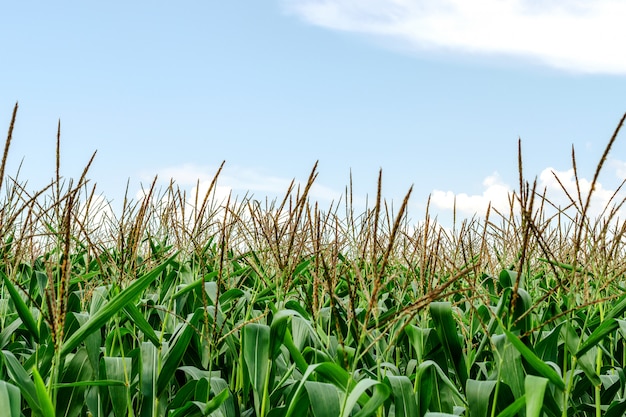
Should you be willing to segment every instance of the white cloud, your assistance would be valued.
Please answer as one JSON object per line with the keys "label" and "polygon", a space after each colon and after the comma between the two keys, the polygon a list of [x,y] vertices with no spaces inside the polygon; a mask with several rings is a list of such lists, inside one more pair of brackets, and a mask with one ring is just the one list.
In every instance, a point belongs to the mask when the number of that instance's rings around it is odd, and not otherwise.
{"label": "white cloud", "polygon": [[626,55],[619,53],[623,48],[622,42],[626,37],[626,25],[622,24],[626,12],[626,2],[619,0],[555,0],[546,2],[534,0],[443,0],[439,1],[423,0],[282,0],[286,10],[313,24],[332,29],[366,34],[397,43],[415,50],[443,50],[485,55],[512,56],[530,59],[551,67],[577,72],[626,74]]}
{"label": "white cloud", "polygon": [[[431,204],[436,208],[443,210],[453,210],[456,196],[456,212],[470,216],[485,214],[489,203],[503,214],[509,213],[509,197],[514,189],[502,181],[496,172],[483,181],[483,192],[479,194],[455,193],[451,191],[434,190],[431,195]],[[554,205],[561,209],[567,208],[571,203],[567,193],[575,201],[579,209],[581,208],[573,169],[561,171],[548,167],[542,171],[538,177],[537,192],[542,194],[545,190],[547,199]],[[606,188],[598,181],[593,192],[588,214],[590,219],[595,219],[600,216],[606,207],[618,203],[625,197],[623,192],[618,194],[612,199],[615,194],[615,190]],[[578,183],[583,204],[585,204],[591,185],[592,180],[579,176]],[[626,163],[614,160],[613,167],[616,174],[621,176],[626,170]],[[551,213],[551,205],[545,204],[546,210]],[[570,213],[574,215],[575,208],[570,208]],[[624,219],[623,213],[619,212],[619,218]],[[540,202],[536,199],[536,208]],[[567,192],[563,190],[563,186]]]}
{"label": "white cloud", "polygon": [[[563,186],[569,195],[576,203],[579,208],[582,208],[579,199],[574,170],[559,171],[552,168],[546,168],[541,173],[539,177],[541,189],[545,188],[549,200],[554,204],[562,208],[566,207],[572,203],[563,189]],[[589,208],[588,216],[592,219],[596,218],[601,215],[605,208],[618,202],[620,198],[618,194],[617,200],[611,200],[616,190],[605,189],[601,182],[596,182]],[[591,186],[591,180],[579,176],[578,181],[578,186],[580,190],[580,197],[584,206],[588,197]],[[554,176],[556,175],[562,184],[560,184]]]}
{"label": "white cloud", "polygon": [[211,180],[205,180],[200,182],[195,186],[191,190],[189,198],[192,202],[196,200],[196,197],[200,203],[205,197],[209,190],[215,201],[221,203],[225,203],[232,192],[232,188],[227,186],[218,185],[214,185],[210,191],[209,189],[212,182]]}
{"label": "white cloud", "polygon": [[453,210],[456,203],[456,209],[458,213],[462,213],[470,216],[476,214],[481,215],[485,214],[489,203],[501,212],[507,213],[509,208],[509,197],[512,190],[509,186],[502,181],[498,173],[495,173],[490,176],[486,177],[483,182],[484,190],[481,194],[471,195],[464,193],[460,193],[456,194],[451,191],[434,190],[431,195],[431,203],[434,207],[445,210]]}

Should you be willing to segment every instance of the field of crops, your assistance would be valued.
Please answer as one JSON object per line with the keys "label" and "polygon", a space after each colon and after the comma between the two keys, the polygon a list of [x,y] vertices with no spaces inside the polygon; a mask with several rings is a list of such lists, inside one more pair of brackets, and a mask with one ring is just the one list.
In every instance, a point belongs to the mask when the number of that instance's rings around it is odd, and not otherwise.
{"label": "field of crops", "polygon": [[[383,200],[381,187],[371,208],[354,213],[349,186],[343,201],[324,209],[309,200],[308,193],[317,173],[314,167],[308,183],[288,189],[283,199],[265,203],[245,198],[218,202],[210,192],[193,202],[174,185],[162,191],[151,185],[143,199],[126,201],[122,212],[114,216],[86,182],[88,169],[74,182],[57,177],[49,186],[33,195],[4,172],[15,119],[14,112],[0,169],[2,204],[0,212],[0,413],[4,416],[138,416],[301,417],[429,416],[505,417],[510,416],[621,416],[626,414],[626,253],[624,245],[626,226],[615,217],[623,201],[613,201],[599,220],[588,218],[589,193],[570,194],[569,207],[552,207],[549,197],[523,178],[520,148],[520,189],[511,197],[510,212],[489,211],[486,216],[456,222],[452,230],[443,229],[429,215],[417,222],[406,212],[410,193],[396,211]],[[622,118],[597,169],[594,182],[623,123]]]}

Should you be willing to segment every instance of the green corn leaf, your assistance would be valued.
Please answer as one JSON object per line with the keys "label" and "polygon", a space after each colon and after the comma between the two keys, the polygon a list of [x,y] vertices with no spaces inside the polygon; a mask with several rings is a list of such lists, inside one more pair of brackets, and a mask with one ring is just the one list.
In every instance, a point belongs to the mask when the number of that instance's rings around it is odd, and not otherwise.
{"label": "green corn leaf", "polygon": [[[318,336],[308,320],[300,313],[301,307],[298,309],[284,309],[277,312],[272,319],[271,327],[271,337],[270,341],[271,345],[272,357],[275,357],[280,350],[280,345],[285,344],[297,365],[299,369],[303,372],[308,365],[302,356],[300,352],[303,346],[288,346],[289,342],[294,343],[288,325],[291,320],[294,332],[298,332],[298,344],[302,345],[304,336],[309,336],[314,340],[318,340]],[[296,303],[286,303],[293,306]]]}
{"label": "green corn leaf", "polygon": [[[617,303],[613,304],[613,308],[606,313],[604,317],[603,321],[609,320],[614,318],[618,318],[623,316],[624,312],[626,312],[626,295],[622,295]],[[600,324],[600,317],[596,317],[589,325],[593,328]]]}
{"label": "green corn leaf", "polygon": [[177,369],[183,371],[188,378],[189,379],[193,379],[198,380],[204,378],[211,381],[215,379],[220,377],[220,371],[209,371],[205,370],[192,366],[181,366]]}
{"label": "green corn leaf", "polygon": [[104,379],[102,380],[89,380],[73,382],[63,383],[58,383],[54,385],[56,388],[77,387],[123,387],[127,386],[126,382],[117,380]]}
{"label": "green corn leaf", "polygon": [[[518,288],[517,293],[517,299],[515,304],[515,308],[513,314],[513,319],[516,320],[524,314],[530,309],[533,303],[532,302],[531,297],[527,291],[521,288]],[[515,330],[519,330],[522,334],[530,330],[531,326],[531,316],[526,314],[515,326]]]}
{"label": "green corn leaf", "polygon": [[7,370],[11,379],[16,385],[19,388],[22,395],[34,413],[42,413],[42,407],[40,406],[36,388],[34,382],[29,376],[27,372],[13,354],[12,352],[4,350],[2,352]]}
{"label": "green corn leaf", "polygon": [[[594,352],[590,351],[591,347],[587,347],[585,353],[580,356],[576,356],[577,366],[583,371],[585,375],[594,386],[600,386],[601,382],[600,377],[597,375],[595,367],[595,356]],[[563,329],[565,336],[565,343],[572,354],[577,351],[577,349],[580,344],[580,338],[570,323],[568,323]]]}
{"label": "green corn leaf", "polygon": [[140,296],[145,289],[150,285],[175,258],[176,254],[167,260],[135,281],[111,300],[103,307],[90,317],[88,321],[69,337],[63,344],[61,350],[61,356],[66,355],[79,345],[89,334],[101,328],[114,316],[129,303]]}
{"label": "green corn leaf", "polygon": [[309,366],[305,375],[314,370],[316,374],[320,375],[338,387],[343,391],[347,391],[352,380],[349,373],[343,368],[332,362],[325,362],[318,364]]}
{"label": "green corn leaf", "polygon": [[621,335],[621,337],[626,339],[626,321],[624,320],[619,319],[615,321],[617,321],[619,326],[619,332]]}
{"label": "green corn leaf", "polygon": [[201,417],[207,415],[202,412],[207,406],[207,404],[202,402],[196,401],[190,401],[185,403],[185,405],[180,408],[176,409],[174,412],[170,412],[169,417]]}
{"label": "green corn leaf", "polygon": [[504,269],[500,272],[499,277],[499,282],[502,288],[509,288],[513,287],[514,282],[517,281],[517,275],[518,275],[516,271],[505,269]]}
{"label": "green corn leaf", "polygon": [[465,388],[466,382],[468,378],[468,373],[464,354],[457,331],[457,326],[452,315],[452,310],[450,302],[433,302],[430,306],[430,310],[437,332],[444,347],[445,354],[449,361],[453,366],[456,372],[462,387]]}
{"label": "green corn leaf", "polygon": [[[217,300],[218,288],[217,282],[213,281],[205,281],[204,286],[205,292],[209,299],[210,303],[211,301],[211,305],[215,306],[217,304]],[[218,271],[213,271],[216,272]]]}
{"label": "green corn leaf", "polygon": [[602,382],[601,401],[602,404],[609,404],[613,400],[620,397],[617,397],[618,392],[623,389],[623,384],[625,377],[623,370],[618,368],[614,368],[606,374],[601,374],[600,378]]}
{"label": "green corn leaf", "polygon": [[20,409],[21,397],[19,388],[5,381],[0,381],[0,410],[3,410],[3,413],[8,413],[7,417],[20,417],[21,415]]}
{"label": "green corn leaf", "polygon": [[237,288],[232,288],[222,293],[219,298],[219,303],[222,305],[227,305],[233,300],[238,299],[244,296],[246,294],[241,289]]}
{"label": "green corn leaf", "polygon": [[2,328],[2,330],[0,333],[0,349],[5,349],[13,337],[15,332],[23,323],[21,319],[17,318],[18,319],[14,320],[9,324]]}
{"label": "green corn leaf", "polygon": [[436,404],[439,409],[444,408],[450,408],[450,398],[446,398],[446,391],[458,398],[461,402],[466,403],[466,400],[458,390],[454,384],[447,376],[437,363],[431,360],[427,360],[420,364],[416,370],[415,387],[417,387],[418,393],[417,398],[420,415],[426,412],[431,404]]}
{"label": "green corn leaf", "polygon": [[225,387],[222,391],[207,403],[203,411],[204,415],[209,415],[213,412],[219,409],[225,401],[229,398],[230,394],[229,390]]}
{"label": "green corn leaf", "polygon": [[[415,352],[417,357],[417,361],[421,363],[424,357],[428,352],[428,348],[430,347],[429,338],[433,329],[427,328],[423,328],[412,325],[409,324],[405,329],[405,333],[409,339],[409,341]],[[432,332],[433,335],[436,332]]]}
{"label": "green corn leaf", "polygon": [[150,325],[141,312],[133,303],[128,303],[124,308],[125,313],[130,317],[134,325],[138,327],[142,332],[146,338],[152,342],[156,347],[160,347],[160,339],[156,334],[152,326]]}
{"label": "green corn leaf", "polygon": [[154,416],[157,409],[157,392],[158,360],[159,352],[153,343],[147,342],[142,342],[140,349],[141,353],[140,372],[140,387],[142,406],[142,416]]}
{"label": "green corn leaf", "polygon": [[292,317],[297,316],[301,317],[297,311],[284,309],[274,314],[270,328],[270,350],[271,356],[274,360],[278,356],[281,346],[283,343],[289,322]]}
{"label": "green corn leaf", "polygon": [[[354,415],[354,417],[366,417],[375,415],[379,409],[386,401],[390,394],[391,390],[387,385],[381,382],[373,380],[374,384],[370,385],[373,387],[373,395],[365,403],[361,404],[361,410]],[[353,398],[357,399],[365,395],[365,387],[370,386],[366,379],[358,382],[363,382],[363,392],[359,393],[360,388],[358,383],[353,389],[348,398],[348,402]],[[358,396],[357,394],[362,394]]]}
{"label": "green corn leaf", "polygon": [[218,271],[213,271],[205,276],[203,280],[203,278],[198,279],[191,283],[183,286],[182,288],[172,295],[172,298],[175,299],[180,297],[185,294],[202,287],[202,283],[209,283],[206,281],[213,279],[218,275]]}
{"label": "green corn leaf", "polygon": [[283,343],[290,353],[297,367],[300,372],[304,372],[308,366],[308,364],[304,358],[301,351],[295,344],[289,331],[287,331],[284,336]]}
{"label": "green corn leaf", "polygon": [[41,409],[41,413],[46,417],[55,417],[56,413],[53,404],[43,380],[36,368],[32,369],[34,383],[36,391],[37,398]]}
{"label": "green corn leaf", "polygon": [[[193,400],[195,392],[196,387],[199,381],[196,380],[191,380],[183,385],[180,389],[176,391],[176,394],[170,401],[167,405],[168,409],[173,410],[178,410],[184,407],[188,403]],[[154,414],[150,416],[150,417],[154,417]]]}
{"label": "green corn leaf", "polygon": [[297,395],[299,396],[291,397],[287,398],[286,405],[279,407],[274,407],[268,412],[267,417],[311,417],[308,415],[310,406],[308,396],[304,395]]}
{"label": "green corn leaf", "polygon": [[[474,359],[480,357],[487,344],[490,339],[491,335],[493,335],[499,323],[499,319],[503,314],[506,308],[508,308],[512,291],[511,287],[506,287],[502,292],[495,311],[491,318],[487,327],[487,331],[483,335],[480,343],[475,353]],[[472,363],[473,366],[473,360]]]}
{"label": "green corn leaf", "polygon": [[253,389],[253,393],[255,401],[255,408],[258,416],[262,414],[261,409],[266,403],[271,364],[270,351],[270,327],[266,325],[255,323],[250,323],[243,327],[243,340],[242,344],[243,356],[249,379]]}
{"label": "green corn leaf", "polygon": [[132,368],[132,362],[131,358],[113,357],[103,357],[106,378],[124,383],[124,386],[109,386],[108,389],[115,417],[123,417],[127,414],[129,403],[129,389],[126,383],[130,378],[129,374]]}
{"label": "green corn leaf", "polygon": [[290,310],[294,310],[298,312],[301,316],[307,320],[310,320],[310,315],[304,307],[299,303],[293,300],[290,300],[286,302],[285,307]]}
{"label": "green corn leaf", "polygon": [[[278,407],[275,407],[270,410],[267,415],[267,417],[285,417],[287,408],[286,406],[282,406]],[[300,409],[308,409],[309,405],[308,402],[307,404],[308,398],[304,395],[301,399]],[[299,415],[296,417],[310,417],[308,416],[303,416]]]}
{"label": "green corn leaf", "polygon": [[220,401],[219,411],[222,417],[238,417],[239,415],[236,409],[235,403],[235,399],[230,390],[227,382],[222,378],[214,376],[210,378],[210,385],[212,392],[219,392],[221,393],[226,390],[227,394],[225,399]]}
{"label": "green corn leaf", "polygon": [[[224,382],[221,392],[208,401],[210,395],[209,382],[205,377],[200,380],[194,382],[196,383],[195,392],[196,401],[185,401],[182,407],[173,408],[175,412],[171,414],[172,417],[177,416],[186,417],[195,416],[199,417],[213,415],[224,417],[235,417],[234,410],[229,410],[229,407],[224,407],[226,403],[231,397],[228,387]],[[207,398],[206,402],[203,398]]]}
{"label": "green corn leaf", "polygon": [[558,358],[558,347],[560,340],[561,328],[565,322],[561,322],[548,332],[543,332],[542,339],[536,343],[534,347],[537,355],[538,356],[545,361],[553,362],[557,362]]}
{"label": "green corn leaf", "polygon": [[198,308],[188,322],[183,325],[178,336],[170,347],[165,357],[157,379],[157,396],[161,396],[164,391],[167,387],[169,382],[174,375],[183,357],[196,330],[197,325],[204,315],[204,308]]}
{"label": "green corn leaf", "polygon": [[551,389],[546,389],[544,396],[544,405],[543,403],[545,413],[551,416],[558,416],[562,415],[563,409],[564,407],[561,400],[562,396],[562,393]]}
{"label": "green corn leaf", "polygon": [[422,415],[430,409],[430,405],[433,400],[437,400],[435,397],[439,395],[439,391],[435,391],[435,373],[432,369],[432,366],[424,366],[425,363],[419,365],[416,371],[415,384],[417,391],[416,401],[418,406],[419,414]]}
{"label": "green corn leaf", "polygon": [[93,289],[92,295],[91,302],[89,306],[89,315],[94,315],[103,307],[107,300],[107,296],[109,292],[110,287],[106,286],[99,286]]}
{"label": "green corn leaf", "polygon": [[[90,361],[91,367],[94,371],[94,374],[97,380],[100,377],[99,372],[100,348],[101,348],[102,336],[100,332],[93,332],[85,338],[84,342],[88,356]],[[73,313],[76,320],[81,326],[87,322],[89,318],[89,314],[79,313]]]}
{"label": "green corn leaf", "polygon": [[575,354],[576,357],[580,357],[591,349],[595,347],[606,337],[610,335],[620,327],[618,320],[614,319],[609,319],[601,322],[601,323],[587,338],[582,344],[578,350]]}
{"label": "green corn leaf", "polygon": [[490,408],[492,404],[492,395],[494,392],[497,382],[492,380],[484,381],[469,379],[467,381],[466,393],[471,417],[486,417],[489,413]]}
{"label": "green corn leaf", "polygon": [[56,412],[59,417],[78,417],[85,402],[85,392],[88,385],[82,385],[85,383],[91,383],[93,376],[93,370],[90,363],[86,349],[82,348],[74,355],[73,355],[62,375],[62,382],[54,385],[58,390],[56,396]]}
{"label": "green corn leaf", "polygon": [[305,385],[315,370],[324,364],[315,364],[308,367],[292,394],[288,399],[285,407],[280,409],[272,410],[269,415],[269,417],[295,417],[302,413],[303,408],[308,408],[308,398],[304,395]]}
{"label": "green corn leaf", "polygon": [[[346,393],[347,396],[343,402],[343,408],[340,415],[342,417],[346,417],[352,415],[352,411],[354,407],[359,401],[362,395],[366,394],[366,390],[370,388],[374,388],[375,395],[369,400],[355,416],[362,417],[368,416],[374,413],[381,404],[385,401],[389,394],[390,390],[387,386],[373,379],[363,379],[354,386],[350,392]],[[383,391],[378,395],[376,389],[379,386],[384,387]]]}
{"label": "green corn leaf", "polygon": [[527,374],[525,382],[526,412],[526,417],[539,417],[542,415],[542,411],[546,389],[548,384],[548,379]]}
{"label": "green corn leaf", "polygon": [[389,387],[391,390],[395,407],[395,412],[397,416],[414,417],[419,417],[419,411],[416,400],[416,395],[413,391],[413,386],[410,380],[407,376],[401,375],[400,376],[388,375],[384,381]]}
{"label": "green corn leaf", "polygon": [[523,366],[520,353],[503,334],[499,334],[492,336],[493,343],[496,348],[498,356],[498,362],[497,364],[500,368],[500,373],[502,381],[510,387],[515,398],[521,397],[524,393],[525,372]]}
{"label": "green corn leaf", "polygon": [[605,414],[604,413],[604,417],[623,417],[626,413],[626,399],[622,399],[622,400],[612,402],[609,406]]}
{"label": "green corn leaf", "polygon": [[194,397],[197,401],[207,402],[211,396],[211,391],[209,382],[208,378],[202,378],[197,381],[195,390]]}
{"label": "green corn leaf", "polygon": [[341,412],[340,396],[340,392],[338,388],[332,384],[328,383],[312,381],[307,381],[303,384],[307,393],[311,409],[314,417],[339,416]]}
{"label": "green corn leaf", "polygon": [[538,373],[546,378],[562,391],[566,388],[562,378],[548,365],[535,355],[535,353],[522,342],[516,335],[505,329],[502,329],[511,343],[520,353],[531,367]]}
{"label": "green corn leaf", "polygon": [[296,416],[298,411],[302,410],[304,387],[309,378],[314,374],[318,374],[331,382],[334,386],[338,388],[343,392],[347,390],[350,379],[350,375],[342,368],[332,362],[324,362],[308,366],[301,379],[286,405],[286,411],[280,413],[281,416],[288,417]]}
{"label": "green corn leaf", "polygon": [[526,399],[525,395],[523,395],[508,406],[501,412],[496,417],[513,417],[517,416],[519,412],[523,409],[526,403]]}
{"label": "green corn leaf", "polygon": [[[325,351],[307,346],[302,350],[302,355],[306,363],[317,364],[328,362],[334,362],[333,358],[331,358],[329,354]],[[303,372],[300,368],[298,369]],[[305,368],[306,371],[306,365]]]}
{"label": "green corn leaf", "polygon": [[17,289],[4,272],[0,271],[0,274],[9,293],[18,314],[26,328],[35,341],[39,342],[39,332],[37,324],[30,310],[20,295]]}

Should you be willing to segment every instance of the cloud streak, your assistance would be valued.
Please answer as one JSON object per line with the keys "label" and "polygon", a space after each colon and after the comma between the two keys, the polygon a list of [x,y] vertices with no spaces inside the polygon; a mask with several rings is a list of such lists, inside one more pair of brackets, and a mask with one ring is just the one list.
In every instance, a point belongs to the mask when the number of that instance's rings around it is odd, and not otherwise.
{"label": "cloud streak", "polygon": [[546,2],[531,0],[443,0],[435,2],[424,0],[283,0],[284,10],[312,24],[331,29],[371,35],[409,48],[416,51],[447,51],[486,56],[517,57],[558,69],[581,73],[595,73],[626,74],[626,55],[619,53],[623,47],[622,42],[626,37],[626,27],[623,23],[623,18],[626,14],[626,3],[620,0],[557,0]]}

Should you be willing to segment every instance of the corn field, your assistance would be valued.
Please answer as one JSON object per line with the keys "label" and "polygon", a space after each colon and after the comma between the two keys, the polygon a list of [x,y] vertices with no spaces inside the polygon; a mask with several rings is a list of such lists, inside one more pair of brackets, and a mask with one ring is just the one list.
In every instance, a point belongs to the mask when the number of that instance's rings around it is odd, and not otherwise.
{"label": "corn field", "polygon": [[[382,197],[381,180],[373,207],[355,214],[349,187],[343,201],[323,209],[308,198],[317,174],[315,166],[306,185],[291,185],[284,198],[263,204],[250,198],[213,199],[219,171],[206,195],[192,202],[173,184],[159,191],[154,182],[139,201],[127,200],[117,216],[86,182],[90,161],[78,181],[64,181],[58,172],[49,186],[33,193],[4,173],[17,112],[13,112],[0,173],[3,200],[0,212],[0,411],[10,417],[140,416],[289,417],[395,417],[620,416],[626,414],[626,256],[624,245],[626,227],[616,216],[624,201],[613,201],[600,219],[588,218],[590,196],[568,195],[571,204],[564,208],[554,207],[545,193],[523,177],[521,144],[519,190],[511,196],[509,213],[490,209],[484,217],[465,220],[448,231],[428,215],[416,225],[408,216],[409,193],[395,212]],[[621,120],[596,170],[595,181],[625,119]]]}

